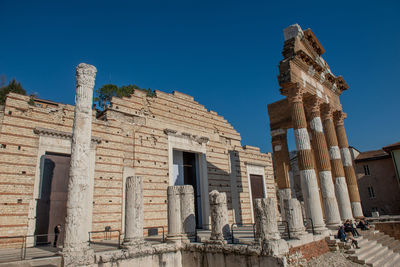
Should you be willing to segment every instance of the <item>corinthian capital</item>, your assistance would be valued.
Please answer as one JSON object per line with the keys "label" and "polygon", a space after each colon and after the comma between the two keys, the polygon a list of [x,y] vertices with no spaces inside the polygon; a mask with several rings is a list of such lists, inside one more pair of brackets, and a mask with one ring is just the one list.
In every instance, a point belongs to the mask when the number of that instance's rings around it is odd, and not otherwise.
{"label": "corinthian capital", "polygon": [[316,95],[307,95],[309,96],[305,96],[305,101],[304,101],[307,112],[312,117],[320,117],[321,105],[323,103],[324,103],[322,99]]}
{"label": "corinthian capital", "polygon": [[89,87],[93,88],[97,70],[95,66],[84,63],[81,63],[77,66],[76,71],[76,85],[79,86]]}
{"label": "corinthian capital", "polygon": [[333,114],[334,110],[332,106],[331,105],[327,103],[323,103],[321,106],[321,117],[323,121],[326,120],[333,120]]}
{"label": "corinthian capital", "polygon": [[297,83],[293,84],[291,84],[281,89],[281,94],[287,96],[289,103],[302,102],[303,100],[303,95],[305,92],[305,88],[303,88]]}
{"label": "corinthian capital", "polygon": [[339,111],[335,111],[334,114],[334,118],[336,126],[337,125],[344,125],[344,120],[347,116],[347,114],[340,110]]}

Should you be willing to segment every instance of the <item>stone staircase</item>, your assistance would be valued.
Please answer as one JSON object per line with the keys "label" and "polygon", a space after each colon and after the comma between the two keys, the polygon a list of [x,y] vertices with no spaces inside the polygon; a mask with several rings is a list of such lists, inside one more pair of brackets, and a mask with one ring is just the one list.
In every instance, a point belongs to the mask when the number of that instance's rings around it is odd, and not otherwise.
{"label": "stone staircase", "polygon": [[378,231],[374,230],[370,230],[368,231],[361,231],[362,236],[355,239],[359,242],[360,249],[349,248],[349,244],[344,244],[340,241],[338,245],[346,249],[345,253],[349,254],[348,258],[354,262],[361,264],[366,264],[367,266],[378,267],[385,267],[400,266],[400,241],[396,240],[393,238]]}

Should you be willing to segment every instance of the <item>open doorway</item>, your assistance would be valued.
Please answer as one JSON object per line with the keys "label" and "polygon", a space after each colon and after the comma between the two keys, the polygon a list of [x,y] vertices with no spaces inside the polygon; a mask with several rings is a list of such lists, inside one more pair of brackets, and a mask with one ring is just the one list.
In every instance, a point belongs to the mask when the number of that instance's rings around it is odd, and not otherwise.
{"label": "open doorway", "polygon": [[192,185],[194,190],[195,201],[194,206],[195,204],[196,228],[202,228],[202,224],[201,191],[200,186],[199,163],[199,155],[196,153],[187,152],[178,150],[173,150],[173,185]]}
{"label": "open doorway", "polygon": [[[54,229],[56,225],[60,224],[64,230],[66,213],[66,209],[68,186],[70,162],[70,155],[51,153],[46,153],[41,160],[41,174],[39,194],[37,202],[36,213],[35,235],[39,235],[36,239],[36,245],[44,245],[54,241]],[[64,239],[63,230],[62,230],[58,238],[58,243],[61,245]]]}

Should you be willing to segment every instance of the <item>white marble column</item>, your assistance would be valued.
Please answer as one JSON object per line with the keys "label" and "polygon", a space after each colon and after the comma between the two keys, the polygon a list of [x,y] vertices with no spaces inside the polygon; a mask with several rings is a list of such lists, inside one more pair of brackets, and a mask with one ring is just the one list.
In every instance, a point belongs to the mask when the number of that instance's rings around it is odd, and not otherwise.
{"label": "white marble column", "polygon": [[271,198],[265,198],[261,199],[254,199],[254,209],[256,228],[256,237],[262,247],[263,254],[272,255],[280,255],[288,252],[288,247],[286,242],[282,240],[278,229],[276,213],[276,204],[275,199]]}
{"label": "white marble column", "polygon": [[181,193],[181,186],[169,186],[167,190],[168,206],[168,230],[167,241],[169,242],[180,243],[182,239],[182,231],[181,208],[181,201],[180,197]]}
{"label": "white marble column", "polygon": [[141,176],[131,176],[126,178],[126,188],[125,219],[125,233],[123,245],[127,247],[136,245],[140,244],[144,242],[143,235],[143,184]]}
{"label": "white marble column", "polygon": [[190,185],[184,185],[182,186],[181,187],[181,211],[182,229],[187,238],[191,239],[194,238],[195,234],[196,224],[194,198],[194,191],[192,186]]}
{"label": "white marble column", "polygon": [[230,228],[228,220],[228,215],[227,204],[226,193],[221,193],[216,190],[214,190],[209,193],[210,212],[211,218],[211,234],[210,241],[223,242],[225,240],[230,238]]}
{"label": "white marble column", "polygon": [[303,103],[303,95],[306,89],[297,85],[293,85],[293,87],[285,88],[282,92],[286,95],[291,106],[292,120],[293,127],[298,159],[298,163],[302,187],[303,197],[305,202],[307,214],[313,223],[315,232],[317,233],[321,233],[327,230],[324,223],[322,210],[319,192],[317,179],[311,147],[309,135],[307,128],[307,123]]}
{"label": "white marble column", "polygon": [[86,222],[92,214],[88,214],[89,202],[93,201],[93,195],[89,194],[90,190],[90,180],[94,178],[90,176],[90,151],[92,123],[92,101],[95,78],[97,70],[95,67],[81,62],[76,69],[76,91],[72,141],[67,203],[67,211],[65,229],[65,236],[63,254],[65,266],[80,265],[90,263],[93,259],[93,251],[89,249],[88,240],[89,239],[87,226]]}

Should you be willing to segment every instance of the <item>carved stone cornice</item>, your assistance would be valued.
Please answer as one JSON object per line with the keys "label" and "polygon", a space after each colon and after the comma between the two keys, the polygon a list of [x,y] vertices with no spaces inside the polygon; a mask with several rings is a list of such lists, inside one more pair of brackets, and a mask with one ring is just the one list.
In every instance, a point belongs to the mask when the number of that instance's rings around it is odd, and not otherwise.
{"label": "carved stone cornice", "polygon": [[[72,133],[68,132],[61,131],[50,129],[38,127],[37,127],[33,129],[34,133],[40,136],[46,136],[58,138],[63,139],[72,139]],[[94,143],[100,144],[101,142],[101,138],[92,136],[90,140]]]}
{"label": "carved stone cornice", "polygon": [[178,133],[178,131],[171,129],[166,128],[165,130],[164,128],[164,132],[166,135],[179,136],[189,139],[190,139],[199,143],[199,144],[208,143],[209,139],[208,137],[202,136],[199,137],[199,136],[191,134],[192,133],[182,132]]}

